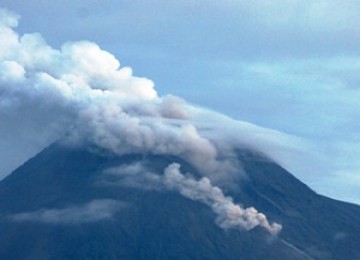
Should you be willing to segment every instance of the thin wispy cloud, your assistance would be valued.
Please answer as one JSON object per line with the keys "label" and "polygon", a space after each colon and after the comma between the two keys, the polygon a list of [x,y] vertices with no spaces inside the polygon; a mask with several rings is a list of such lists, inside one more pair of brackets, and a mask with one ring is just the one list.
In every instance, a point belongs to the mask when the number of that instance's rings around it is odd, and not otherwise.
{"label": "thin wispy cloud", "polygon": [[95,222],[106,220],[108,220],[115,216],[126,204],[122,202],[110,199],[96,199],[82,205],[65,207],[66,208],[43,209],[31,212],[27,212],[15,214],[7,217],[10,220],[18,222],[40,222],[48,224],[57,224],[72,225]]}

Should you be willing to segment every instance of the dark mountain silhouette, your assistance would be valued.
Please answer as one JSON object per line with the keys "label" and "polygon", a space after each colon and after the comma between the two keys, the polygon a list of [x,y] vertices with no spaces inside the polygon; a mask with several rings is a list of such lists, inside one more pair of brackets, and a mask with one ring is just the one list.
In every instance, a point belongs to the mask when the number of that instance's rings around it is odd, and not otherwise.
{"label": "dark mountain silhouette", "polygon": [[156,189],[138,188],[118,183],[114,176],[104,176],[104,170],[121,165],[138,162],[142,162],[153,172],[161,174],[166,166],[174,162],[180,163],[184,172],[188,171],[199,177],[195,170],[189,163],[172,156],[134,154],[117,156],[96,150],[74,148],[70,149],[57,144],[53,144],[20,167],[0,183],[0,259],[360,259],[360,207],[355,205],[334,200],[318,195],[277,164],[253,152],[245,150],[238,153],[243,168],[247,174],[247,178],[239,180],[238,188],[225,190],[226,195],[232,196],[235,202],[247,206],[253,206],[267,215],[268,219],[283,224],[283,229],[277,237],[273,237],[264,229],[260,227],[247,231],[220,228],[215,221],[216,216],[207,205],[185,198],[175,191]]}

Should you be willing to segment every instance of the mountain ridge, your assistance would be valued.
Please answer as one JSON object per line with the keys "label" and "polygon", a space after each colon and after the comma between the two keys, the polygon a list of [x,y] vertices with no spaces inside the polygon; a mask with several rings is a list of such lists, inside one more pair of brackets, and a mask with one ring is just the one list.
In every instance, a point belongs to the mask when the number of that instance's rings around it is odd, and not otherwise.
{"label": "mountain ridge", "polygon": [[[115,259],[120,257],[128,259],[198,259],[202,258],[215,259],[221,257],[225,259],[257,259],[261,258],[274,259],[347,259],[360,257],[357,249],[360,242],[357,235],[360,230],[359,217],[360,207],[352,204],[336,201],[317,194],[277,164],[255,153],[243,151],[238,153],[239,160],[247,176],[239,181],[237,190],[223,188],[225,194],[246,207],[253,206],[261,212],[265,213],[269,220],[281,223],[284,227],[278,237],[272,237],[263,229],[259,227],[249,231],[232,229],[224,230],[215,224],[216,215],[205,205],[184,197],[173,191],[144,189],[123,185],[103,185],[98,181],[103,178],[104,170],[114,167],[142,162],[154,172],[162,172],[166,166],[174,162],[181,163],[183,172],[190,172],[198,179],[201,175],[188,163],[178,157],[146,154],[136,154],[120,156],[98,153],[81,148],[71,149],[57,144],[53,144],[21,166],[0,183],[0,208],[2,216],[0,226],[3,231],[1,241],[7,241],[0,246],[0,257],[16,259],[60,259],[61,257],[69,259],[81,258],[86,259]],[[43,217],[50,213],[64,217],[67,208],[87,208],[95,200],[121,201],[121,207],[113,216],[92,222],[73,224],[57,222],[46,223],[33,219],[19,221],[19,216],[34,216],[20,214],[28,213]],[[16,245],[24,243],[24,234],[25,230],[31,239],[26,241],[26,246],[20,250]],[[15,255],[18,250],[23,251],[23,255]]]}

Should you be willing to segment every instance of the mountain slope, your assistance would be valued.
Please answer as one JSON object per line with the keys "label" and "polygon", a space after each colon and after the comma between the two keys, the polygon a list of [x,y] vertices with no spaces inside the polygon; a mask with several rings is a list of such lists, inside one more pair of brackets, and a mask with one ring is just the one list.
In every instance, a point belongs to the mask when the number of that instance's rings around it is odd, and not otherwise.
{"label": "mountain slope", "polygon": [[0,229],[0,259],[7,259],[242,259],[353,259],[360,258],[360,254],[357,249],[360,245],[360,207],[319,196],[275,163],[249,151],[239,151],[239,159],[248,177],[238,181],[239,188],[224,190],[238,203],[248,206],[253,206],[267,215],[270,220],[282,223],[283,229],[278,237],[272,237],[262,228],[258,227],[249,231],[241,231],[232,229],[222,230],[215,222],[216,216],[206,205],[183,197],[177,192],[149,187],[142,183],[142,188],[138,188],[139,182],[131,183],[115,174],[106,174],[107,170],[126,165],[140,163],[145,165],[150,171],[161,174],[168,165],[174,162],[180,163],[184,172],[190,172],[198,176],[194,168],[186,162],[173,156],[163,156],[134,154],[121,157],[87,149],[70,149],[54,144],[20,167],[0,183],[0,210],[1,214]]}

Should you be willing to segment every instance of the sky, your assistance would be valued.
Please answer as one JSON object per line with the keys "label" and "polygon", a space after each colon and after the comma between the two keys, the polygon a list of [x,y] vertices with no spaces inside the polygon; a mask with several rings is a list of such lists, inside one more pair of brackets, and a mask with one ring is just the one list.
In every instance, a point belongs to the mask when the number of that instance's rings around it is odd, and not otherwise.
{"label": "sky", "polygon": [[[121,64],[132,68],[135,75],[151,79],[155,84],[156,89],[160,95],[172,94],[209,109],[218,111],[235,119],[251,123],[297,137],[312,145],[307,157],[290,157],[288,165],[285,158],[283,164],[297,177],[316,191],[338,199],[360,203],[360,145],[358,130],[360,109],[360,72],[360,2],[347,0],[309,1],[266,0],[252,1],[145,1],[81,0],[77,1],[13,0],[0,0],[0,6],[21,15],[17,30],[19,34],[39,32],[49,45],[58,48],[65,42],[88,40],[94,42],[117,57]],[[23,161],[35,153],[51,139],[44,129],[41,140],[21,140],[21,129],[13,128],[19,119],[15,117],[1,126],[2,139],[0,150],[4,157],[16,156]],[[7,167],[3,167],[3,173],[15,166],[10,163]]]}

